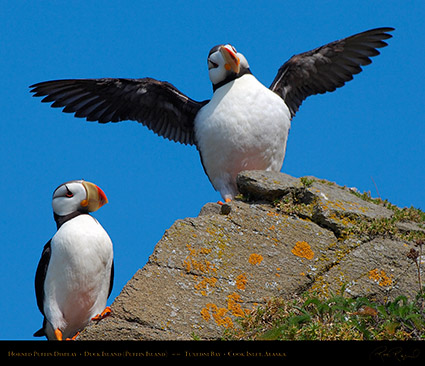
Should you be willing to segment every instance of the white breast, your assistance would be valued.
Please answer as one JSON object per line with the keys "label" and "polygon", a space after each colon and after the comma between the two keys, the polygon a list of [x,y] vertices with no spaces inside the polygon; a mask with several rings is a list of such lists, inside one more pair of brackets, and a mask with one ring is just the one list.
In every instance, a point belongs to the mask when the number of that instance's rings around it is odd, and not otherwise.
{"label": "white breast", "polygon": [[236,181],[236,175],[242,170],[265,170],[280,171],[283,163],[286,147],[286,142],[290,127],[290,112],[283,100],[277,95],[261,84],[254,76],[247,74],[217,89],[210,102],[201,109],[195,120],[195,135],[205,169],[215,189],[219,191],[223,198],[232,198],[237,194]]}
{"label": "white breast", "polygon": [[47,328],[48,332],[58,328],[62,331],[64,337],[71,337],[78,331],[85,327],[92,317],[104,310],[108,296],[110,277],[110,273],[113,257],[112,243],[108,235],[101,225],[92,217],[88,215],[80,215],[63,224],[52,239],[51,244],[51,256],[44,286],[45,294],[44,309],[45,315],[51,324],[52,329]]}

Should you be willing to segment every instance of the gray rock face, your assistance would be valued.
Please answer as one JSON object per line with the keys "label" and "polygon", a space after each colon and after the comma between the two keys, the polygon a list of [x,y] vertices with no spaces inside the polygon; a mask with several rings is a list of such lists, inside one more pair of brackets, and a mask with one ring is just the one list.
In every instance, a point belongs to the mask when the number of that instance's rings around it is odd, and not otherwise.
{"label": "gray rock face", "polygon": [[[89,325],[77,339],[122,340],[180,340],[220,338],[226,328],[236,327],[238,319],[269,298],[278,297],[289,299],[306,291],[312,291],[324,296],[339,292],[344,284],[346,293],[353,296],[364,296],[384,300],[403,294],[414,297],[419,288],[415,264],[405,255],[415,244],[399,235],[391,235],[370,230],[374,223],[385,223],[393,217],[394,211],[385,207],[362,199],[347,189],[326,181],[309,178],[297,179],[281,173],[250,171],[238,175],[238,186],[243,197],[223,206],[213,203],[205,204],[198,217],[178,220],[168,229],[156,246],[146,265],[135,274],[112,304],[112,315],[101,321]],[[404,221],[390,227],[407,233],[424,230],[421,223]]]}

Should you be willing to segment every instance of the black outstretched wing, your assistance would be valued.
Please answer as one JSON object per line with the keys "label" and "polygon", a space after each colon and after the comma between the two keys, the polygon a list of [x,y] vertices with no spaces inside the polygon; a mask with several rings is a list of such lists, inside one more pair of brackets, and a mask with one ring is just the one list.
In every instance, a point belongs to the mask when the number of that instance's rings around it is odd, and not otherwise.
{"label": "black outstretched wing", "polygon": [[387,27],[369,30],[325,45],[310,51],[293,56],[279,69],[270,89],[282,97],[290,110],[293,117],[304,99],[311,95],[334,91],[335,89],[344,85],[347,81],[352,80],[353,75],[362,72],[361,67],[371,63],[370,57],[380,55],[377,49],[388,45],[384,40],[393,37],[387,33],[395,29]]}
{"label": "black outstretched wing", "polygon": [[103,123],[130,120],[138,121],[160,136],[184,144],[195,144],[193,126],[195,117],[200,108],[209,101],[197,102],[187,97],[171,84],[150,78],[134,79],[110,78],[100,79],[76,79],[49,81],[35,84],[29,87],[36,97],[46,96],[41,102],[53,102],[52,107],[64,107],[63,112],[75,113],[75,117],[84,117],[89,121],[96,121]]}

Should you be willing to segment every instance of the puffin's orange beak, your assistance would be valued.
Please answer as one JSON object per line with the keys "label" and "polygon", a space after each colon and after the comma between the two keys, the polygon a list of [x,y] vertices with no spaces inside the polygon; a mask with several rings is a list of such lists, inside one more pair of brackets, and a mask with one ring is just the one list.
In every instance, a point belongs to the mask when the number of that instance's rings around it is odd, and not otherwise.
{"label": "puffin's orange beak", "polygon": [[105,204],[109,202],[104,192],[96,185],[90,182],[83,181],[82,183],[86,190],[87,194],[87,198],[81,202],[82,207],[87,207],[89,212],[93,212],[97,210]]}
{"label": "puffin's orange beak", "polygon": [[239,73],[240,69],[240,60],[239,58],[234,51],[230,47],[226,46],[221,46],[220,51],[222,55],[226,62],[225,66],[226,70],[230,70],[230,69],[237,74]]}

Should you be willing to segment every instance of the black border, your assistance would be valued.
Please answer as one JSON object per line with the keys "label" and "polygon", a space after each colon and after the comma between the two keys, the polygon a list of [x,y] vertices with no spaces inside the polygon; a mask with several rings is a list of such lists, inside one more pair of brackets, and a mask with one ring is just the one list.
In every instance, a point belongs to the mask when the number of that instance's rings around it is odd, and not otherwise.
{"label": "black border", "polygon": [[65,341],[61,342],[53,341],[0,341],[1,359],[8,360],[7,364],[14,362],[57,359],[62,360],[86,361],[106,359],[131,361],[156,360],[232,360],[240,362],[251,360],[276,360],[281,364],[297,362],[318,361],[367,361],[379,364],[390,362],[417,364],[421,361],[425,361],[425,341]]}

